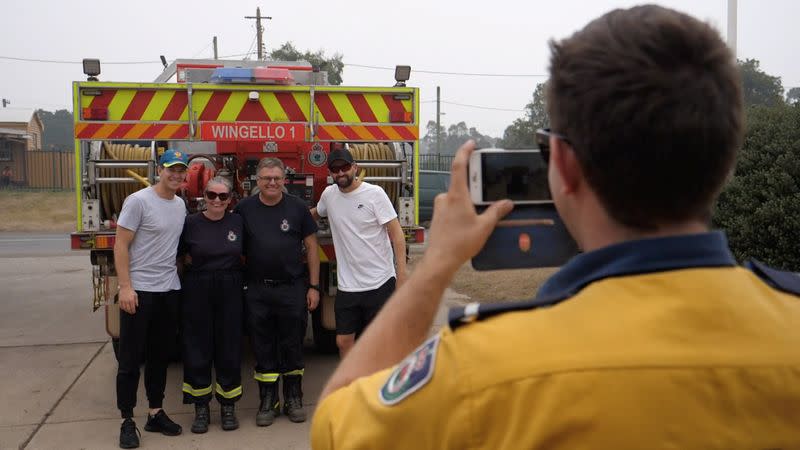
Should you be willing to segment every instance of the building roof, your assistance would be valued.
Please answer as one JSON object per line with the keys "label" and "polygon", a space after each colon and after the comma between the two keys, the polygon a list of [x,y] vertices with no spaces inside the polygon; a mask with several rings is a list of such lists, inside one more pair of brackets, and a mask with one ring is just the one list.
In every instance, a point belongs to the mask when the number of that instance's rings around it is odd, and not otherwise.
{"label": "building roof", "polygon": [[29,137],[27,132],[22,130],[18,130],[6,128],[0,128],[0,137],[5,137],[10,136],[27,138]]}
{"label": "building roof", "polygon": [[[34,109],[10,107],[2,108],[0,106],[0,123],[15,123],[28,124],[34,116],[36,111]],[[41,120],[36,114],[36,118],[41,124]]]}

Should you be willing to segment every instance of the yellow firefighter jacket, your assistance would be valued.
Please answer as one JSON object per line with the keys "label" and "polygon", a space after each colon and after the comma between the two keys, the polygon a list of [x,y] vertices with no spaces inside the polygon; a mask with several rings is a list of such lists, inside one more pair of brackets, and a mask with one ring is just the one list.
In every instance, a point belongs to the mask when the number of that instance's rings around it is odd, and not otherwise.
{"label": "yellow firefighter jacket", "polygon": [[399,365],[358,380],[328,396],[318,407],[312,424],[312,445],[315,450],[332,449],[792,449],[800,448],[800,284],[798,274],[776,271],[756,262],[746,268],[737,267],[721,232],[698,235],[631,241],[577,256],[546,282],[533,302],[502,306],[469,306],[451,315],[451,327],[427,341]]}

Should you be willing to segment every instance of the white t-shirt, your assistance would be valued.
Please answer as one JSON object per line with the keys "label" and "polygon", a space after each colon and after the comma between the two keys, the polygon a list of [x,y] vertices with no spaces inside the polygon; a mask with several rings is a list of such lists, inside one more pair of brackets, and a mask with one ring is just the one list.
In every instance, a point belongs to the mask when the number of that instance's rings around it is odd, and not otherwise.
{"label": "white t-shirt", "polygon": [[181,288],[176,266],[177,249],[186,214],[186,207],[183,200],[176,196],[170,200],[158,196],[153,187],[148,187],[132,194],[125,199],[117,224],[135,233],[129,249],[129,267],[131,283],[134,290],[153,292],[165,292]]}
{"label": "white t-shirt", "polygon": [[342,192],[337,185],[330,185],[323,192],[317,206],[318,215],[329,218],[336,255],[338,289],[349,292],[358,292],[376,289],[395,275],[394,256],[386,224],[397,217],[396,213],[386,193],[378,186],[363,182],[354,191],[347,193]]}

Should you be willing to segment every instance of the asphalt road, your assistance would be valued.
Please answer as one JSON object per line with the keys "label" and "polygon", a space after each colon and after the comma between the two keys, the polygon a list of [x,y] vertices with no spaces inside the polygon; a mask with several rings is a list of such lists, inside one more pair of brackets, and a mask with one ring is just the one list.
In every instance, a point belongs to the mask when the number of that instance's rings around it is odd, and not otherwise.
{"label": "asphalt road", "polygon": [[[0,449],[117,449],[120,419],[115,400],[116,361],[105,328],[103,310],[91,311],[91,268],[87,251],[70,251],[68,233],[0,233],[0,380],[0,396],[4,401],[4,408],[0,408]],[[218,406],[212,402],[212,427],[205,435],[195,435],[188,431],[194,414],[192,406],[181,404],[182,367],[176,363],[169,368],[165,407],[171,417],[184,427],[184,435],[169,437],[142,431],[142,448],[193,449],[308,449],[309,422],[295,425],[282,416],[271,427],[257,428],[254,419],[258,404],[257,387],[252,379],[253,353],[246,347],[242,368],[243,396],[237,407],[241,426],[239,430],[224,433],[219,427]],[[338,356],[317,354],[309,349],[306,354],[306,375],[304,381],[304,402],[310,418],[324,383],[338,362]],[[447,307],[464,299],[448,290],[442,308],[437,316],[435,328],[444,323]],[[146,400],[141,386],[135,416],[139,427],[143,430]],[[413,246],[412,252],[422,251],[421,246]]]}
{"label": "asphalt road", "polygon": [[16,233],[6,232],[0,234],[0,258],[7,257],[23,257],[71,255],[84,253],[88,255],[88,252],[74,251],[70,249],[70,240],[69,233]]}
{"label": "asphalt road", "polygon": [[[91,269],[87,252],[71,252],[67,234],[40,234],[0,233],[0,380],[0,398],[4,398],[4,408],[0,409],[0,449],[102,449],[117,448],[120,420],[115,401],[116,362],[105,329],[103,311],[91,312]],[[254,419],[258,404],[256,383],[252,380],[253,354],[247,349],[242,368],[244,395],[237,408],[241,426],[239,430],[224,433],[219,427],[218,405],[212,403],[212,427],[204,436],[188,432],[194,412],[192,406],[181,404],[182,367],[176,363],[169,368],[165,407],[173,418],[184,427],[184,435],[169,437],[142,431],[142,448],[199,449],[255,448],[266,449],[308,449],[309,422],[295,425],[282,416],[271,427],[257,428]],[[338,362],[338,356],[316,354],[309,349],[307,353],[304,402],[310,417],[323,384]],[[141,387],[136,414],[138,427],[143,430],[146,400]]]}

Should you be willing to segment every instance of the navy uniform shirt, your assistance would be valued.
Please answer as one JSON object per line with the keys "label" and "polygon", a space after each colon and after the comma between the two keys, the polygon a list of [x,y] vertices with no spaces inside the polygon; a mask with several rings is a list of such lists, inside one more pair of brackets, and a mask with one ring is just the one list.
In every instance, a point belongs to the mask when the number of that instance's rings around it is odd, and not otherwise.
{"label": "navy uniform shirt", "polygon": [[191,258],[191,270],[198,271],[241,270],[241,264],[243,229],[243,219],[238,215],[227,213],[219,220],[212,220],[206,217],[201,211],[186,217],[180,243],[180,254],[188,254]]}
{"label": "navy uniform shirt", "polygon": [[452,317],[451,326],[429,340],[398,365],[357,380],[331,394],[318,405],[312,424],[313,449],[660,449],[800,449],[800,300],[791,286],[800,285],[797,274],[779,273],[758,264],[751,271],[737,266],[721,233],[706,234],[626,242],[577,256],[551,278],[534,301],[505,306],[470,305]]}
{"label": "navy uniform shirt", "polygon": [[273,206],[266,205],[255,195],[243,199],[233,210],[244,218],[244,251],[246,258],[246,272],[249,279],[291,280],[304,276],[306,269],[303,254],[303,239],[317,231],[317,225],[304,201],[293,195],[284,193],[280,202]]}

